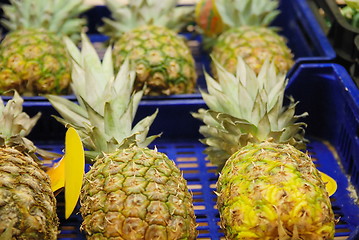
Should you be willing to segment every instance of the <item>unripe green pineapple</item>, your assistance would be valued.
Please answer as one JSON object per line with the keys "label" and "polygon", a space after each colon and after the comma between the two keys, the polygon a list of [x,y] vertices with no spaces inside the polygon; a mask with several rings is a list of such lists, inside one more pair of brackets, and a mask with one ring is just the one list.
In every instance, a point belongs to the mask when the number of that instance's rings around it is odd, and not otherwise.
{"label": "unripe green pineapple", "polygon": [[111,11],[112,15],[115,20],[105,19],[105,26],[99,30],[112,37],[111,38],[114,43],[113,55],[115,67],[117,70],[127,57],[136,62],[136,73],[135,90],[141,90],[145,83],[147,87],[145,94],[152,95],[166,95],[192,93],[195,91],[196,81],[197,77],[196,73],[195,64],[192,54],[184,39],[177,34],[177,31],[181,29],[186,22],[183,19],[193,11],[191,7],[176,7],[177,0],[159,1],[151,1],[147,0],[135,1],[130,1],[128,5],[122,4],[115,0],[106,0],[107,5]]}
{"label": "unripe green pineapple", "polygon": [[70,74],[70,64],[65,47],[60,38],[55,34],[39,29],[26,29],[28,30],[15,31],[8,34],[2,42],[0,48],[0,88],[2,92],[11,89],[15,89],[23,95],[30,95],[50,92],[58,94],[63,94],[67,93],[69,84],[71,79]]}
{"label": "unripe green pineapple", "polygon": [[257,240],[262,239],[272,239],[287,240],[291,239],[326,240],[334,238],[335,226],[335,220],[328,194],[321,176],[309,156],[298,149],[304,149],[306,141],[303,135],[306,124],[296,121],[307,114],[295,115],[295,107],[297,103],[291,98],[288,106],[283,106],[284,92],[286,84],[285,76],[277,73],[273,63],[265,62],[258,75],[239,56],[235,75],[229,72],[214,59],[214,63],[217,69],[218,80],[205,75],[209,93],[201,92],[209,110],[201,109],[192,115],[207,124],[201,127],[200,132],[206,137],[200,141],[209,146],[204,150],[208,155],[209,160],[221,170],[217,185],[217,204],[221,220],[221,225],[227,239]]}
{"label": "unripe green pineapple", "polygon": [[87,239],[195,239],[197,235],[195,218],[192,200],[192,196],[188,190],[186,181],[177,167],[166,155],[145,147],[158,136],[147,136],[149,128],[157,114],[157,112],[143,119],[132,127],[132,123],[139,103],[143,94],[143,90],[133,93],[133,86],[135,79],[135,72],[127,59],[124,63],[115,77],[113,68],[111,47],[106,51],[102,64],[93,47],[84,35],[81,54],[71,41],[67,40],[67,46],[74,59],[73,64],[73,89],[78,100],[78,104],[54,95],[47,97],[63,118],[56,118],[66,126],[73,126],[79,133],[87,150],[86,154],[94,163],[91,169],[85,174],[80,201],[81,205],[80,211],[84,220],[81,227],[85,232]]}
{"label": "unripe green pineapple", "polygon": [[[291,51],[286,44],[286,39],[278,34],[276,29],[267,27],[279,13],[278,6],[278,0],[216,0],[216,5],[219,13],[223,21],[229,28],[228,30],[223,32],[214,42],[212,52],[212,56],[231,73],[235,73],[237,60],[237,55],[241,56],[250,67],[258,74],[265,60],[269,59],[274,62],[278,72],[286,72],[291,68],[294,63]],[[213,65],[212,68],[215,74],[215,68]]]}
{"label": "unripe green pineapple", "polygon": [[59,221],[56,214],[56,200],[52,191],[49,178],[43,169],[39,160],[36,156],[38,149],[25,137],[36,123],[40,116],[40,113],[31,118],[22,111],[22,107],[23,99],[15,92],[13,98],[4,106],[3,102],[0,98],[0,206],[0,239],[17,239],[36,240],[40,239],[47,240],[53,240],[57,239]]}
{"label": "unripe green pineapple", "polygon": [[10,0],[11,5],[4,5],[3,7],[5,18],[2,19],[2,23],[10,31],[0,43],[0,94],[5,94],[6,90],[15,89],[22,95],[35,95],[47,93],[58,94],[68,94],[70,81],[70,59],[62,39],[64,35],[78,38],[78,34],[81,30],[85,23],[84,19],[77,18],[79,14],[90,8],[80,0],[46,1],[48,0]]}

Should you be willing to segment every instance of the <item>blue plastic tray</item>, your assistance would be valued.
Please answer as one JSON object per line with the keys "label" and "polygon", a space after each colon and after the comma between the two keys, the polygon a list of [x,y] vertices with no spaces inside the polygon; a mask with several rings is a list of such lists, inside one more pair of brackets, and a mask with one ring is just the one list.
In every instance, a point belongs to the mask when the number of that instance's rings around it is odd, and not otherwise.
{"label": "blue plastic tray", "polygon": [[[356,193],[359,189],[359,92],[346,70],[340,65],[329,63],[303,64],[297,68],[290,78],[287,94],[293,95],[296,100],[301,101],[298,105],[298,114],[307,111],[310,116],[304,119],[308,125],[306,135],[309,140],[308,151],[319,169],[334,178],[338,184],[338,190],[331,198],[334,212],[339,221],[336,227],[336,239],[359,239],[359,208]],[[191,116],[190,112],[197,111],[198,108],[205,107],[203,99],[162,99],[161,101],[143,100],[138,110],[137,118],[141,118],[151,113],[158,107],[159,114],[151,130],[151,134],[163,132],[162,137],[154,142],[159,151],[166,153],[182,170],[194,197],[195,212],[197,217],[199,235],[197,239],[221,239],[223,234],[218,225],[219,217],[215,204],[215,184],[217,179],[216,168],[207,161],[203,151],[205,147],[197,140],[202,137],[198,132],[198,128],[202,123]],[[73,214],[69,220],[61,219],[61,233],[58,239],[85,239],[79,229],[81,218],[79,214]],[[61,151],[63,146],[58,142],[63,142],[63,138],[58,138],[62,133],[57,132],[56,139],[35,142],[47,148]],[[58,195],[60,217],[63,216],[63,199]],[[47,130],[36,129],[33,136],[47,134]],[[59,131],[64,132],[62,125],[57,123]]]}
{"label": "blue plastic tray", "polygon": [[[219,220],[218,210],[215,207],[215,201],[216,195],[214,194],[217,177],[215,173],[216,167],[212,166],[205,158],[206,156],[202,153],[204,146],[195,140],[181,140],[179,141],[159,141],[156,145],[159,151],[166,153],[172,159],[173,159],[183,172],[183,175],[187,180],[189,187],[193,194],[195,210],[198,225],[197,229],[199,233],[198,239],[219,239],[224,236],[218,224]],[[336,227],[337,231],[335,236],[338,237],[348,236],[355,231],[356,224],[359,220],[358,210],[358,206],[354,204],[347,191],[348,181],[345,177],[332,153],[326,144],[320,141],[313,140],[308,148],[319,169],[329,174],[337,180],[340,187],[337,192],[333,195],[332,200],[333,208],[336,216],[342,218]],[[81,218],[79,214],[74,214],[67,220],[61,219],[61,233],[58,239],[85,239],[84,235],[80,232],[79,227],[81,223]],[[63,206],[60,201],[59,211],[60,219],[64,211]],[[329,170],[321,165],[325,166],[330,165]],[[62,197],[58,197],[58,201],[64,200]]]}
{"label": "blue plastic tray", "polygon": [[[176,164],[182,169],[183,175],[187,180],[189,187],[193,194],[195,210],[198,226],[199,235],[197,239],[219,239],[224,236],[218,224],[219,220],[218,210],[215,207],[215,200],[216,196],[214,193],[217,176],[215,173],[216,168],[209,163],[205,158],[206,157],[202,152],[204,148],[202,144],[195,140],[181,140],[179,141],[168,141],[164,142],[160,141],[156,145],[159,151],[166,153],[170,158],[175,160]],[[342,218],[336,227],[336,237],[349,236],[355,229],[358,218],[358,206],[354,205],[353,200],[349,198],[348,192],[346,190],[348,182],[340,168],[332,153],[325,144],[320,141],[313,140],[308,149],[311,153],[317,164],[318,168],[334,177],[337,180],[340,187],[332,198],[333,208],[336,216]],[[67,220],[62,219],[61,224],[61,233],[58,239],[85,239],[79,228],[81,222],[81,218],[79,214],[74,214]],[[330,165],[330,170],[320,167],[323,165]],[[63,214],[63,210],[60,204],[59,214]]]}

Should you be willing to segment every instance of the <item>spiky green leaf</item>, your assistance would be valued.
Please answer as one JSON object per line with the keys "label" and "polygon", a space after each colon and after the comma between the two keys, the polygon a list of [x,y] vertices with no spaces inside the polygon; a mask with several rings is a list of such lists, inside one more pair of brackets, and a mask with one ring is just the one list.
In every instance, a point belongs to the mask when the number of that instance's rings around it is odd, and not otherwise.
{"label": "spiky green leaf", "polygon": [[[108,48],[102,61],[100,59],[91,43],[86,35],[82,33],[82,47],[81,52],[70,39],[66,39],[66,45],[73,59],[72,78],[73,83],[72,87],[78,100],[78,104],[55,96],[48,96],[50,101],[63,118],[55,118],[66,126],[73,126],[79,133],[85,146],[92,153],[96,152],[100,154],[112,151],[117,148],[123,148],[122,144],[128,145],[130,141],[139,146],[144,147],[155,139],[157,135],[147,137],[149,128],[157,113],[145,118],[133,127],[132,127],[136,112],[144,91],[133,92],[133,85],[135,77],[134,65],[128,60],[125,61],[116,75],[114,75],[111,56],[112,52],[111,46]],[[136,141],[129,140],[135,135]]]}
{"label": "spiky green leaf", "polygon": [[278,0],[216,0],[216,6],[221,17],[224,23],[231,27],[248,26],[268,26],[275,18],[280,12],[278,8],[279,3]]}
{"label": "spiky green leaf", "polygon": [[91,8],[91,5],[85,3],[84,0],[53,0],[49,1],[39,0],[10,0],[9,3],[2,6],[4,17],[1,22],[8,30],[12,31],[27,28],[45,29],[51,32],[53,32],[62,36],[68,36],[75,40],[79,40],[79,34],[86,24],[86,20],[78,16]]}
{"label": "spiky green leaf", "polygon": [[146,25],[154,25],[168,28],[177,31],[181,29],[193,19],[194,13],[194,6],[177,6],[177,0],[156,1],[148,0],[143,0],[129,1],[127,5],[116,0],[106,0],[105,3],[111,12],[112,18],[104,18],[104,26],[100,27],[99,31],[104,33],[114,38],[115,39],[120,37],[123,33],[128,32],[138,27]]}
{"label": "spiky green leaf", "polygon": [[297,121],[302,117],[306,116],[306,113],[299,115],[295,115],[295,108],[296,104],[292,98],[288,106],[283,106],[284,93],[287,82],[283,74],[277,73],[273,63],[266,61],[258,75],[239,57],[237,67],[236,76],[228,72],[214,60],[214,66],[216,67],[218,78],[216,82],[207,72],[205,76],[208,87],[208,92],[201,91],[202,96],[210,110],[201,109],[196,113],[192,113],[192,116],[201,120],[206,125],[200,127],[200,132],[205,138],[200,141],[208,145],[206,152],[211,162],[222,166],[229,155],[233,154],[237,150],[251,142],[258,143],[269,139],[279,143],[289,143],[297,147],[304,146],[305,141],[303,133],[305,124]]}

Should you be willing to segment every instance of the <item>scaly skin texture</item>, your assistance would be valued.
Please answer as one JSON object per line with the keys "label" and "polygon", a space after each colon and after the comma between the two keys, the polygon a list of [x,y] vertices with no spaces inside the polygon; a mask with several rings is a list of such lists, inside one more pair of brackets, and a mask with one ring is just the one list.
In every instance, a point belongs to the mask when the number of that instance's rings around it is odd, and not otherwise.
{"label": "scaly skin texture", "polygon": [[3,94],[5,90],[16,89],[22,95],[35,95],[47,93],[56,94],[67,94],[69,89],[70,78],[70,64],[68,55],[65,47],[60,38],[53,33],[44,30],[34,29],[29,29],[25,30],[16,30],[6,35],[0,46],[0,93]]}
{"label": "scaly skin texture", "polygon": [[88,239],[126,239],[130,240],[139,239],[166,239],[170,240],[181,239],[195,239],[197,234],[191,195],[188,191],[186,183],[179,170],[174,163],[163,154],[153,150],[135,147],[128,149],[120,150],[107,155],[103,158],[97,159],[90,171],[85,176],[81,197],[81,213],[84,219],[82,227],[86,234]]}
{"label": "scaly skin texture", "polygon": [[[290,48],[287,47],[285,39],[269,28],[263,27],[256,27],[242,26],[244,27],[233,28],[224,32],[224,33],[220,35],[215,45],[214,45],[212,53],[214,58],[228,71],[235,74],[238,55],[242,57],[247,64],[258,74],[266,58],[267,59],[274,62],[276,67],[279,72],[286,72],[291,68],[294,63]],[[215,71],[214,66],[211,70]]]}
{"label": "scaly skin texture", "polygon": [[173,31],[163,27],[149,25],[140,27],[124,34],[119,40],[115,42],[113,52],[115,69],[118,69],[127,56],[136,63],[136,76],[135,89],[139,90],[143,88],[144,83],[147,83],[146,94],[151,95],[165,95],[178,94],[193,93],[195,87],[197,75],[195,69],[195,62],[192,56],[189,48],[186,44],[184,40]]}
{"label": "scaly skin texture", "polygon": [[51,189],[50,180],[48,176],[33,159],[25,155],[13,148],[0,148],[0,239],[35,240],[43,239],[44,240],[50,240],[57,239],[58,229],[58,219],[56,213],[56,200]]}
{"label": "scaly skin texture", "polygon": [[245,240],[266,239],[277,239],[281,240],[298,239],[315,240],[326,239],[334,239],[335,223],[330,201],[323,182],[311,159],[307,155],[287,144],[279,144],[268,142],[257,144],[250,144],[240,150],[229,158],[224,167],[217,183],[218,197],[218,207],[221,217],[221,223],[226,235],[227,239],[241,239]]}

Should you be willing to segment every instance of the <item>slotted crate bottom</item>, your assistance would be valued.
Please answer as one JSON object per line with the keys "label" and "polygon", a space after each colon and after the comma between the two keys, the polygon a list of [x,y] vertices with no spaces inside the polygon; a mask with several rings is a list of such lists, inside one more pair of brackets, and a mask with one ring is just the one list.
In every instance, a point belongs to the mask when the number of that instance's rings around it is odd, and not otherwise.
{"label": "slotted crate bottom", "polygon": [[[177,165],[182,171],[190,190],[193,194],[195,212],[197,219],[199,235],[197,239],[203,240],[210,239],[224,239],[223,234],[219,226],[219,217],[218,212],[215,206],[216,201],[215,188],[217,178],[216,167],[211,164],[203,153],[204,147],[198,140],[168,141],[158,140],[155,145],[159,151],[167,154],[169,158],[175,161]],[[327,142],[312,139],[308,147],[308,151],[317,165],[318,169],[332,177],[338,182],[338,190],[331,198],[333,209],[337,219],[339,219],[336,228],[335,240],[339,240],[346,239],[355,228],[357,223],[359,223],[359,208],[356,204],[356,193],[350,185],[347,177],[342,170],[336,154],[332,147]],[[61,195],[57,197],[59,205],[59,217],[61,222],[59,239],[63,240],[72,239],[85,239],[85,236],[80,232],[81,217],[78,211],[67,220],[63,220],[63,199]],[[43,147],[60,150],[59,146],[47,146],[41,146]]]}

